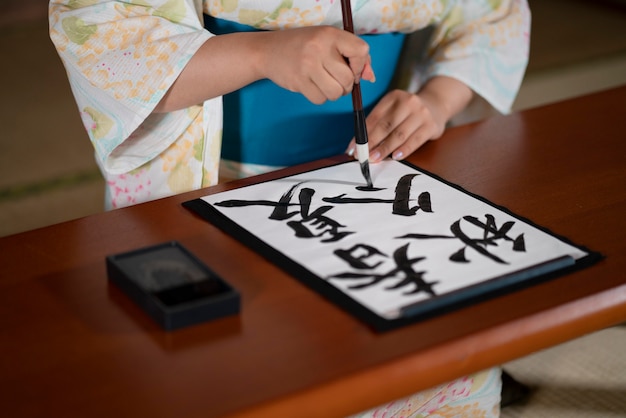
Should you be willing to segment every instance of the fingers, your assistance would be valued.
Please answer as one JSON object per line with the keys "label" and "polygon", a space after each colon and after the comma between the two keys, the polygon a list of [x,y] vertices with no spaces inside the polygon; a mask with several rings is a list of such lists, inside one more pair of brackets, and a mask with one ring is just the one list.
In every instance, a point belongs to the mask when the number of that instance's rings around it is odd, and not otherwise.
{"label": "fingers", "polygon": [[345,62],[326,62],[318,61],[311,65],[302,64],[294,69],[290,77],[291,81],[285,83],[284,87],[293,92],[298,92],[305,96],[309,101],[315,104],[322,104],[328,100],[336,100],[350,92],[353,86],[353,76],[351,71]]}
{"label": "fingers", "polygon": [[421,146],[431,138],[431,129],[425,124],[416,118],[407,118],[398,123],[396,127],[388,131],[382,140],[378,144],[370,149],[371,161],[376,163],[388,156],[396,160],[402,160]]}
{"label": "fingers", "polygon": [[320,37],[315,46],[320,67],[310,71],[311,81],[316,84],[326,99],[334,101],[351,92],[355,83],[359,82],[364,73],[367,80],[373,81],[375,77],[370,63],[369,46],[365,41],[350,33],[332,27],[321,27],[316,35]]}
{"label": "fingers", "polygon": [[371,147],[372,160],[376,162],[388,156],[397,160],[403,159],[416,150],[429,140],[439,137],[444,130],[436,122],[430,109],[417,95],[402,91],[394,91],[381,100],[381,107],[373,109],[370,120],[372,129],[370,137],[370,141],[375,145]]}
{"label": "fingers", "polygon": [[[367,118],[367,122],[370,151],[370,162],[375,163],[389,156],[394,159],[401,161],[428,141],[439,137],[443,132],[443,127],[435,119],[431,110],[419,96],[403,91],[396,90],[383,97]],[[347,152],[353,151],[354,143],[350,142]]]}
{"label": "fingers", "polygon": [[[329,100],[336,100],[352,91],[354,84],[354,76],[352,70],[345,62],[344,58],[338,54],[337,55],[334,60],[325,62],[324,67],[325,72],[318,73],[320,77],[319,84],[320,86],[328,95]],[[327,80],[322,80],[325,76]]]}
{"label": "fingers", "polygon": [[291,91],[301,93],[314,104],[321,104],[328,100],[334,101],[351,92],[355,83],[360,81],[361,77],[372,82],[375,78],[371,65],[368,44],[357,36],[343,30],[327,26],[294,29],[286,31],[273,31],[263,37],[269,40],[263,44],[259,72],[279,85]]}
{"label": "fingers", "polygon": [[302,94],[310,101],[315,104],[322,104],[327,100],[334,101],[345,95],[350,93],[354,85],[353,75],[349,67],[343,62],[333,62],[326,63],[320,70],[310,71],[309,80],[303,83],[302,90]]}
{"label": "fingers", "polygon": [[352,91],[354,84],[359,82],[364,73],[369,81],[374,81],[375,77],[370,63],[371,59],[369,55],[369,46],[366,42],[355,36],[341,30],[341,36],[336,37],[336,44],[327,56],[321,56],[321,63],[323,71],[312,72],[312,80],[319,88],[328,100],[336,100]]}
{"label": "fingers", "polygon": [[341,56],[346,59],[353,74],[353,83],[357,83],[361,80],[363,73],[367,71],[368,81],[373,73],[371,66],[371,58],[369,54],[369,46],[365,41],[351,33],[345,31],[341,31],[341,36],[337,36],[337,49]]}

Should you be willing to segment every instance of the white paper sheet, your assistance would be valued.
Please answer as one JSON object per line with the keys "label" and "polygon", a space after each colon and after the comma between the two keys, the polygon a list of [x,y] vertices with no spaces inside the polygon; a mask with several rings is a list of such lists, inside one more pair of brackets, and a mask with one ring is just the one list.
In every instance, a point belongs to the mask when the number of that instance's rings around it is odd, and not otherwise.
{"label": "white paper sheet", "polygon": [[411,166],[393,161],[370,165],[374,186],[381,190],[369,191],[356,189],[365,185],[357,162],[346,163],[293,176],[206,196],[203,200],[252,234],[383,318],[394,319],[400,315],[400,308],[566,255],[579,259],[587,253],[501,210]]}

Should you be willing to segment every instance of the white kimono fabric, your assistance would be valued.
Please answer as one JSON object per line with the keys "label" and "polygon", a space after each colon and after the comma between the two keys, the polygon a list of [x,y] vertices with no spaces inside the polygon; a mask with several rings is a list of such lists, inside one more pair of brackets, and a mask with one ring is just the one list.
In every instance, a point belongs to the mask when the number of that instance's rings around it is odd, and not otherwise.
{"label": "white kimono fabric", "polygon": [[[49,6],[50,34],[66,69],[83,122],[95,150],[96,159],[107,182],[107,207],[117,208],[208,186],[217,183],[222,127],[222,103],[219,97],[189,108],[165,114],[151,113],[199,47],[213,35],[203,28],[203,13],[263,29],[276,30],[315,25],[343,26],[339,0],[108,0],[51,0]],[[409,33],[433,25],[435,30],[430,47],[428,65],[420,69],[419,83],[437,74],[452,77],[463,82],[501,113],[508,112],[518,91],[528,60],[530,13],[526,0],[353,0],[354,27],[358,34],[398,32]]]}

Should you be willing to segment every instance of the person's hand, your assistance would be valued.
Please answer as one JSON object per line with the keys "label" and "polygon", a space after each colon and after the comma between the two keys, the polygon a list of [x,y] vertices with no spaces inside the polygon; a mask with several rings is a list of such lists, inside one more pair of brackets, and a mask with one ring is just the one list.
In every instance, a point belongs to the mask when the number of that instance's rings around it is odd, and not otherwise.
{"label": "person's hand", "polygon": [[154,112],[170,112],[186,108],[240,89],[258,80],[269,79],[285,89],[302,94],[314,104],[321,104],[328,100],[335,100],[351,92],[355,83],[362,79],[374,82],[375,77],[370,64],[369,46],[365,41],[349,32],[328,26],[270,31],[239,32],[211,37],[199,48],[168,91],[155,108]]}
{"label": "person's hand", "polygon": [[333,101],[351,92],[354,84],[362,79],[374,82],[375,78],[370,63],[369,46],[365,41],[346,31],[328,26],[320,26],[286,30],[265,32],[259,62],[259,70],[264,77],[293,92],[301,93],[314,104],[321,104],[328,100]]}
{"label": "person's hand", "polygon": [[[443,134],[447,121],[466,106],[472,98],[473,93],[466,85],[457,80],[446,77],[435,77],[429,81],[419,93],[415,94],[400,90],[393,90],[386,94],[376,105],[366,119],[370,152],[369,161],[375,163],[389,156],[396,160],[402,160],[430,140],[439,138]],[[355,148],[355,142],[353,138],[347,150],[348,154],[353,155]]]}
{"label": "person's hand", "polygon": [[433,105],[415,94],[400,90],[393,90],[384,96],[371,112],[366,119],[368,130],[370,153],[370,161],[375,163],[391,155],[393,159],[400,160],[407,156],[429,140],[440,137],[444,131],[446,121]]}

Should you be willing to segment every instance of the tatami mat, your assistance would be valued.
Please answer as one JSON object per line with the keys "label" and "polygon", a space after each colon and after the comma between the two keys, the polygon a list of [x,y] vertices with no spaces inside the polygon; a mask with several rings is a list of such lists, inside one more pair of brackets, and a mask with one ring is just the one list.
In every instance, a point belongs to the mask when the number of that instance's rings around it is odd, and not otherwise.
{"label": "tatami mat", "polygon": [[64,68],[49,38],[46,16],[16,24],[0,26],[0,53],[3,58],[3,64],[0,68],[0,122],[2,129],[0,136],[0,237],[104,211],[104,182],[95,163],[92,146],[82,125],[77,106],[73,98]]}
{"label": "tatami mat", "polygon": [[533,390],[527,401],[504,408],[501,417],[506,418],[607,418],[626,417],[626,326],[616,326],[583,337],[506,364],[504,368],[519,381],[530,386]]}

